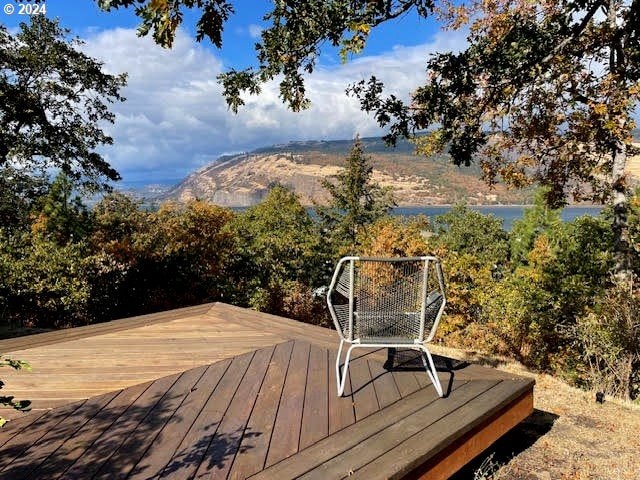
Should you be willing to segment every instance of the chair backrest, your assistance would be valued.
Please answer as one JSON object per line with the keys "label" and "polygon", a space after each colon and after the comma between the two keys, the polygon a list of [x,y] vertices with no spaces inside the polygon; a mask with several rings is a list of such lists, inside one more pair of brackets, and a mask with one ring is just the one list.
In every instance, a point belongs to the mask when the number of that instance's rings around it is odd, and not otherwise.
{"label": "chair backrest", "polygon": [[357,341],[364,343],[389,343],[391,338],[400,341],[429,342],[433,337],[446,303],[444,279],[439,259],[433,256],[392,258],[360,257],[343,257],[337,264],[327,296],[327,303],[337,331],[343,339],[350,342]]}

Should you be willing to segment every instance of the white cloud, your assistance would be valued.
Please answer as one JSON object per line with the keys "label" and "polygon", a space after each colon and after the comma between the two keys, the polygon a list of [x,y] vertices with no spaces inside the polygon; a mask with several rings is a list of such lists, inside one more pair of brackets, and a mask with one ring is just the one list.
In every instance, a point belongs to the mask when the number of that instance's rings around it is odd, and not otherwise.
{"label": "white cloud", "polygon": [[248,32],[250,37],[254,39],[258,39],[262,37],[261,36],[263,29],[261,26],[254,24],[250,24],[248,27]]}
{"label": "white cloud", "polygon": [[426,60],[431,52],[458,49],[465,44],[464,34],[448,32],[438,35],[432,44],[413,47],[395,47],[385,54],[358,58],[344,65],[319,67],[307,80],[307,90],[313,105],[311,109],[298,113],[287,111],[278,96],[278,85],[274,82],[264,85],[261,95],[247,98],[247,105],[236,115],[229,112],[216,79],[224,67],[213,51],[203,48],[180,30],[171,51],[155,46],[151,38],[137,38],[134,30],[116,29],[101,32],[87,40],[84,51],[103,62],[110,73],[128,72],[128,85],[123,93],[127,102],[112,106],[117,117],[115,125],[108,125],[107,130],[114,138],[114,146],[105,150],[105,156],[126,180],[157,180],[169,178],[178,179],[225,152],[250,150],[257,147],[294,140],[351,138],[357,133],[363,136],[382,134],[374,119],[360,111],[358,102],[344,94],[347,84],[375,75],[386,83],[390,91],[407,98],[409,92],[424,82]]}

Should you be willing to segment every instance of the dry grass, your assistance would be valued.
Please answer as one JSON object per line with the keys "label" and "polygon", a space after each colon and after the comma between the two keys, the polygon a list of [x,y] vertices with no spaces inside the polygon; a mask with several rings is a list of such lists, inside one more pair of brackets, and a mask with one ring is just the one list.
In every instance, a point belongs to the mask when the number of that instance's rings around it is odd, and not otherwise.
{"label": "dry grass", "polygon": [[559,380],[548,375],[534,374],[515,362],[454,349],[438,347],[434,352],[463,360],[484,364],[516,374],[532,377],[536,379],[534,414],[496,443],[471,465],[455,476],[456,480],[470,479],[519,480],[640,480],[640,406],[607,397],[602,405],[595,401],[595,392],[587,392],[574,388]]}

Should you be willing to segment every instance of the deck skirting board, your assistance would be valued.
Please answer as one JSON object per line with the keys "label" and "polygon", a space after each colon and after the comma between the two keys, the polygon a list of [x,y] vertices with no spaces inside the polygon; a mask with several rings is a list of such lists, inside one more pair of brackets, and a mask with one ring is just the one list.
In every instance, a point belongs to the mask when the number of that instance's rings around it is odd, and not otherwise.
{"label": "deck skirting board", "polygon": [[405,480],[446,480],[492,445],[497,440],[533,413],[533,387],[528,391],[524,393],[484,422],[465,434],[442,451],[403,478]]}

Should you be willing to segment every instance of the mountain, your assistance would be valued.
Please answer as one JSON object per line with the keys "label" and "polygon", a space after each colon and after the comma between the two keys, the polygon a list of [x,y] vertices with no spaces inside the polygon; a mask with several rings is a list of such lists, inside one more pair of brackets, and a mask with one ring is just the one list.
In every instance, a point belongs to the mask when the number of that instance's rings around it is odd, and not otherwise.
{"label": "mountain", "polygon": [[[343,166],[345,157],[353,144],[352,140],[295,142],[256,149],[252,152],[225,156],[191,174],[160,197],[165,200],[188,201],[194,199],[207,200],[222,206],[241,207],[253,205],[260,202],[273,184],[279,183],[292,188],[306,205],[327,200],[327,193],[321,185],[321,181],[338,173]],[[490,189],[480,178],[479,167],[458,167],[451,165],[446,155],[427,159],[413,154],[413,145],[401,141],[396,148],[388,148],[380,138],[366,138],[361,141],[373,167],[373,179],[380,184],[392,188],[399,206],[417,206],[455,203],[464,200],[470,204],[520,204],[529,202],[532,197],[530,190],[519,191],[508,190],[502,184]]]}

